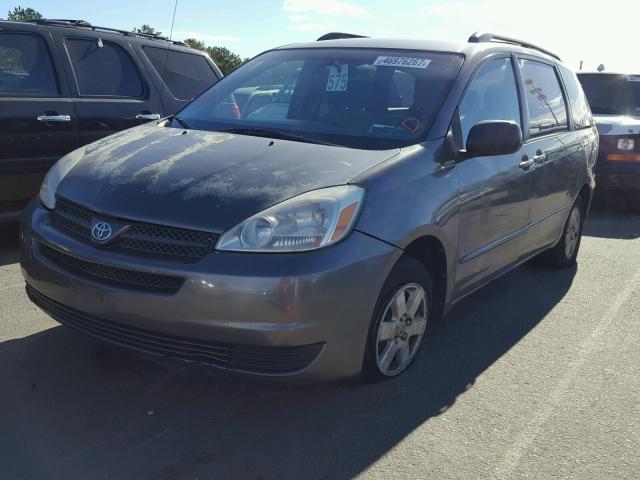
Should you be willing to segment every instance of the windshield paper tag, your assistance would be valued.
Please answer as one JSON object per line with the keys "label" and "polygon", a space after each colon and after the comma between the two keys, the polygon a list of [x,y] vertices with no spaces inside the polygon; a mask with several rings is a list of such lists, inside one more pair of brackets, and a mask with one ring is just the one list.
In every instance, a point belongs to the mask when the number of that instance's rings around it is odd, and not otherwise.
{"label": "windshield paper tag", "polygon": [[630,82],[640,82],[640,76],[636,75],[631,75],[627,77],[627,81]]}
{"label": "windshield paper tag", "polygon": [[374,66],[381,66],[398,67],[413,68],[426,69],[429,64],[430,64],[431,60],[421,58],[405,57],[397,57],[379,56],[373,63]]}
{"label": "windshield paper tag", "polygon": [[326,92],[342,92],[347,90],[348,82],[348,64],[338,65],[337,66],[331,65],[329,67],[329,73],[327,82],[326,87]]}

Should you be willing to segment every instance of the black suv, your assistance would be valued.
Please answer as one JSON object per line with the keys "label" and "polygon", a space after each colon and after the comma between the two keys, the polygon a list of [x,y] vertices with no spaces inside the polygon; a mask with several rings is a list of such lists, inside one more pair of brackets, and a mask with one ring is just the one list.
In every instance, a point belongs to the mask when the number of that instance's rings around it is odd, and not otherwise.
{"label": "black suv", "polygon": [[44,20],[34,23],[0,22],[0,222],[17,219],[24,205],[37,193],[45,173],[56,160],[75,149],[118,131],[172,114],[223,76],[208,56],[179,42],[172,42],[165,38],[95,26],[83,21],[59,20]]}

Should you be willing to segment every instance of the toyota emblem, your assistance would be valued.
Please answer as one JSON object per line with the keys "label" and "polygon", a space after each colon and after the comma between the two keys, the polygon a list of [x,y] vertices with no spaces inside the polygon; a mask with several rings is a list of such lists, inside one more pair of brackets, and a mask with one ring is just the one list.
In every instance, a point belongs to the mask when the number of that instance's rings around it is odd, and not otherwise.
{"label": "toyota emblem", "polygon": [[113,230],[109,223],[99,221],[101,222],[96,222],[93,226],[91,230],[91,235],[93,239],[97,242],[104,242],[108,240],[112,236]]}

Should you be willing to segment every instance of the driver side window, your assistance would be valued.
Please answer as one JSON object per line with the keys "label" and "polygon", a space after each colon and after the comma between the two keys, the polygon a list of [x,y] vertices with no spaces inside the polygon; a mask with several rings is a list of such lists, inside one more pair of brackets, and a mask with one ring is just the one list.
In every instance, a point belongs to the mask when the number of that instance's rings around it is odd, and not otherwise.
{"label": "driver side window", "polygon": [[463,99],[459,106],[459,116],[463,148],[466,148],[466,142],[469,132],[474,125],[483,121],[512,121],[521,126],[521,117],[515,77],[513,71],[511,58],[500,58],[485,63],[478,72],[467,90]]}

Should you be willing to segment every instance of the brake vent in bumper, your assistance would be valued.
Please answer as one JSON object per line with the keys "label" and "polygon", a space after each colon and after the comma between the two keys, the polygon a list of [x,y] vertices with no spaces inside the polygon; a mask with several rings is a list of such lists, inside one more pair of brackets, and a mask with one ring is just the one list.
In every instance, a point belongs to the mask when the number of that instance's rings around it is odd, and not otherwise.
{"label": "brake vent in bumper", "polygon": [[144,352],[185,361],[200,363],[225,369],[253,373],[277,375],[291,373],[302,370],[311,364],[321,352],[325,343],[287,347],[263,347],[228,344],[183,337],[138,328],[89,315],[68,307],[45,296],[27,284],[26,290],[30,299],[57,321],[109,342]]}
{"label": "brake vent in bumper", "polygon": [[42,243],[38,243],[38,250],[44,257],[65,271],[108,285],[124,288],[169,294],[177,292],[184,282],[183,277],[151,273],[115,267],[79,258],[48,246]]}

